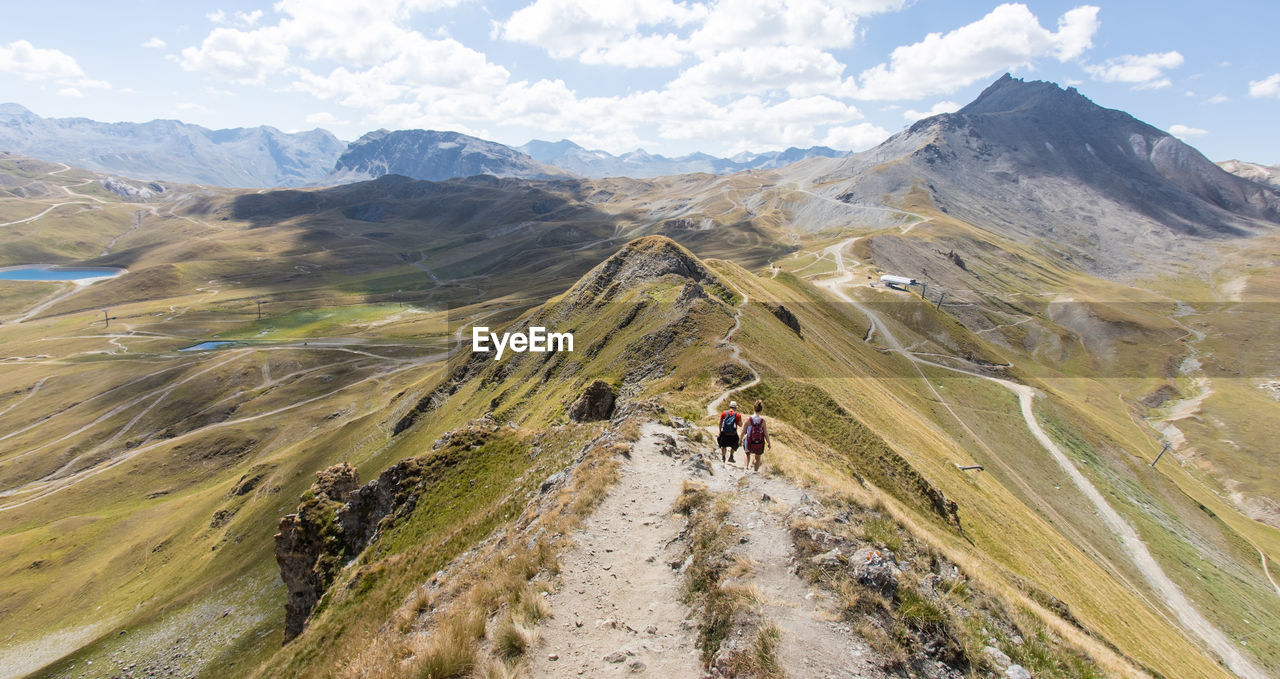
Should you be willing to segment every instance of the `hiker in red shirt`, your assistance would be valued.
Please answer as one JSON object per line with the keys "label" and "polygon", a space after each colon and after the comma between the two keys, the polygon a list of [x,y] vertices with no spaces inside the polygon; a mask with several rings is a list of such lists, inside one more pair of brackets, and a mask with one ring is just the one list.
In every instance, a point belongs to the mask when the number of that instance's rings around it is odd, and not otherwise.
{"label": "hiker in red shirt", "polygon": [[741,415],[736,411],[738,404],[731,400],[729,409],[720,414],[718,422],[719,427],[717,441],[723,461],[734,462],[734,453],[740,445],[740,440],[738,429],[742,421]]}

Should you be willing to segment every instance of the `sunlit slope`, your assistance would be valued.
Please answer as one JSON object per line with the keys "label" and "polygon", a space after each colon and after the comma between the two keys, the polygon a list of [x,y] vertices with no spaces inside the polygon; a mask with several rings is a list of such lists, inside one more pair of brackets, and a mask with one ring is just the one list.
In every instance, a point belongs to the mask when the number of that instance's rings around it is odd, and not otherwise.
{"label": "sunlit slope", "polygon": [[[517,353],[496,362],[491,354],[459,354],[446,378],[423,383],[423,390],[405,392],[387,407],[391,436],[381,455],[438,468],[416,492],[412,512],[393,521],[344,569],[317,608],[307,628],[259,669],[259,676],[346,676],[359,672],[362,663],[394,664],[394,658],[368,657],[390,622],[397,634],[439,622],[432,609],[448,601],[418,592],[441,568],[520,515],[542,481],[574,459],[601,425],[572,423],[566,411],[590,383],[601,379],[640,417],[639,404],[670,393],[712,387],[718,351],[714,341],[732,324],[731,295],[690,252],[664,238],[645,238],[630,243],[564,293],[502,328],[513,333],[536,325],[574,334],[573,353]],[[458,450],[440,436],[463,426],[458,441],[476,443]],[[408,612],[401,610],[410,596],[422,596],[424,609]],[[450,582],[450,590],[472,585]],[[476,611],[484,619],[493,611]]]}
{"label": "sunlit slope", "polygon": [[[805,338],[801,340],[760,305],[750,306],[738,337],[748,358],[763,370],[764,384],[755,392],[784,403],[782,417],[807,417],[820,424],[824,416],[805,411],[830,409],[828,398],[872,430],[934,487],[956,502],[965,539],[942,517],[921,507],[902,487],[881,489],[903,501],[904,508],[941,543],[970,554],[966,562],[1015,591],[1015,574],[1065,602],[1085,628],[1115,644],[1123,654],[1156,671],[1186,677],[1191,667],[1200,676],[1221,676],[1221,670],[1180,636],[1139,578],[1125,574],[1124,556],[1117,554],[1104,531],[1062,518],[1084,509],[1081,503],[1047,498],[1071,491],[1016,422],[993,425],[1014,402],[992,396],[977,379],[947,379],[946,371],[931,371],[944,399],[936,397],[902,357],[882,354],[861,341],[867,327],[815,299],[807,286],[754,277],[740,271],[730,279],[758,301],[778,300],[796,313]],[[843,484],[835,471],[857,471],[859,450],[840,449],[840,435],[822,431],[818,423],[815,432],[802,425],[787,430],[800,440],[788,442],[820,479]],[[994,468],[990,457],[1008,457],[1005,475],[964,473],[954,465],[984,462]],[[1238,592],[1264,594],[1249,568],[1238,564],[1233,586]],[[1158,491],[1172,494],[1175,510],[1189,503],[1175,488]],[[1265,599],[1254,612],[1267,617]],[[869,481],[874,473],[863,470],[857,472]],[[795,383],[809,384],[815,390],[798,388]],[[1089,420],[1071,423],[1087,429]],[[1226,611],[1248,602],[1237,600]]]}

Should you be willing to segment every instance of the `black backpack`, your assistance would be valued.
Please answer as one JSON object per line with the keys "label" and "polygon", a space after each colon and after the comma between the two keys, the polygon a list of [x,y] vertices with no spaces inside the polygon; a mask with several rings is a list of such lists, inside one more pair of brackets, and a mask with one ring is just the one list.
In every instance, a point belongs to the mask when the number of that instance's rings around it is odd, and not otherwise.
{"label": "black backpack", "polygon": [[720,424],[720,430],[722,434],[735,434],[737,424],[736,419],[736,413],[734,410],[730,409],[723,414]]}

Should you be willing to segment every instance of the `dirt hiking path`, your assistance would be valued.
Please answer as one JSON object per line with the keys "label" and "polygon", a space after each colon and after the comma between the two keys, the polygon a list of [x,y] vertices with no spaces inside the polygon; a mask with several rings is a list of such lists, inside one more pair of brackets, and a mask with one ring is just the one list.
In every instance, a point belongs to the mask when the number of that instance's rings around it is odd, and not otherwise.
{"label": "dirt hiking path", "polygon": [[716,462],[713,475],[704,480],[709,490],[731,494],[730,521],[743,537],[735,552],[752,562],[752,585],[759,593],[761,613],[781,631],[777,657],[792,679],[841,679],[861,677],[884,677],[878,656],[840,620],[840,615],[829,595],[817,588],[809,586],[796,575],[793,548],[789,526],[795,512],[804,506],[816,511],[817,506],[800,490],[781,479],[762,475],[735,465]]}
{"label": "dirt hiking path", "polygon": [[643,425],[641,439],[632,447],[631,459],[623,464],[618,482],[574,536],[577,545],[561,559],[561,587],[546,599],[553,617],[539,629],[543,640],[530,659],[530,677],[593,677],[626,676],[664,678],[702,677],[703,673],[688,610],[681,602],[680,574],[669,563],[682,557],[682,545],[675,543],[685,523],[671,511],[686,476],[678,459],[662,452],[674,452],[668,442],[673,430],[650,423]]}

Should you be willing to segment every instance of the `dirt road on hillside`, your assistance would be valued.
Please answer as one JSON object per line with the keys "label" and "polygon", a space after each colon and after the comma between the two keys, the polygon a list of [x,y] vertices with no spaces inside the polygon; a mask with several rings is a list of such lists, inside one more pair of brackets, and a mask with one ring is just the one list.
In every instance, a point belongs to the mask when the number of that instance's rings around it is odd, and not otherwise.
{"label": "dirt road on hillside", "polygon": [[[1105,499],[1099,491],[1040,427],[1032,408],[1035,391],[1029,386],[925,360],[908,351],[873,310],[853,299],[839,287],[853,278],[845,266],[841,247],[833,246],[837,265],[837,276],[820,283],[838,297],[852,305],[867,317],[891,350],[907,358],[916,365],[928,365],[992,381],[1011,391],[1018,396],[1022,416],[1028,429],[1080,491],[1094,506],[1107,525],[1121,540],[1127,555],[1183,626],[1223,660],[1231,671],[1246,679],[1265,679],[1266,675],[1229,640],[1226,635],[1203,616],[1162,569],[1136,531]],[[921,370],[921,377],[929,382]],[[844,241],[841,246],[853,241]]]}

